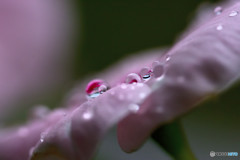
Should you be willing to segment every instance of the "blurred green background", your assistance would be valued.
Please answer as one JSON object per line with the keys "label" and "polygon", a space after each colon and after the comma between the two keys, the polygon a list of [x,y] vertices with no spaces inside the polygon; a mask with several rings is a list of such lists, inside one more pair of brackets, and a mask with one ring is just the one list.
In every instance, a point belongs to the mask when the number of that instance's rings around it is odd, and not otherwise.
{"label": "blurred green background", "polygon": [[173,45],[175,38],[187,27],[200,3],[207,2],[213,2],[215,1],[191,0],[172,1],[150,0],[83,0],[77,1],[79,9],[78,11],[81,27],[79,43],[78,50],[79,54],[76,53],[75,63],[76,77],[82,78],[84,75],[102,70],[104,68],[110,65],[129,54],[139,51],[156,47]]}

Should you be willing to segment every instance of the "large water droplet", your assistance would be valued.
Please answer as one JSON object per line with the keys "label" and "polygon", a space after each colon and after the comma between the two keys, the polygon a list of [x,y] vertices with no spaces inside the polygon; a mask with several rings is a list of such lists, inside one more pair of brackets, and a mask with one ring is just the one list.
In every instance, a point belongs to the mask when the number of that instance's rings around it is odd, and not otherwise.
{"label": "large water droplet", "polygon": [[222,7],[219,6],[215,8],[214,11],[215,15],[220,15],[221,14],[223,10]]}
{"label": "large water droplet", "polygon": [[151,74],[152,72],[150,68],[149,67],[145,67],[141,69],[140,74],[143,80],[149,80],[151,78]]}
{"label": "large water droplet", "polygon": [[110,87],[105,81],[101,80],[91,80],[93,81],[89,82],[87,86],[85,92],[86,90],[87,95],[91,98],[95,98],[97,97],[104,92],[106,92]]}
{"label": "large water droplet", "polygon": [[138,74],[134,73],[132,73],[128,74],[128,75],[125,82],[129,84],[136,83],[140,82],[141,80],[140,76]]}
{"label": "large water droplet", "polygon": [[163,74],[164,70],[163,65],[159,64],[155,66],[154,66],[153,70],[153,74],[155,78],[159,77]]}
{"label": "large water droplet", "polygon": [[237,15],[238,15],[238,11],[231,11],[229,15],[229,17],[233,17]]}
{"label": "large water droplet", "polygon": [[134,113],[138,112],[140,108],[139,105],[135,104],[130,104],[128,107],[130,111]]}
{"label": "large water droplet", "polygon": [[218,25],[216,28],[216,30],[220,31],[224,28],[223,27],[222,25]]}

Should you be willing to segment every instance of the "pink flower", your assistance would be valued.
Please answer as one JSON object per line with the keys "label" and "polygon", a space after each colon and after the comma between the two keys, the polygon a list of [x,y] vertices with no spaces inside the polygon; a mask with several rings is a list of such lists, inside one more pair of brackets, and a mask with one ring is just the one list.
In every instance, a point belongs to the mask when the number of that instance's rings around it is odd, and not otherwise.
{"label": "pink flower", "polygon": [[8,113],[15,109],[14,105],[20,107],[19,103],[22,103],[23,99],[33,99],[38,96],[51,92],[62,84],[69,76],[69,67],[67,67],[68,59],[70,58],[70,54],[63,54],[66,49],[66,41],[69,34],[69,29],[70,25],[67,21],[67,11],[66,7],[62,2],[56,1],[39,0],[35,1],[29,0],[22,1],[14,0],[0,0],[0,20],[1,24],[0,31],[0,89],[0,110],[1,108],[0,117],[0,121],[5,121],[8,117]]}
{"label": "pink flower", "polygon": [[[159,126],[169,122],[188,112],[212,96],[223,92],[238,81],[240,77],[240,50],[239,46],[240,40],[240,30],[239,26],[240,20],[240,4],[239,2],[229,6],[207,18],[203,23],[198,23],[198,27],[194,26],[175,46],[162,55],[163,51],[157,50],[141,56],[130,58],[107,71],[105,74],[97,75],[98,80],[87,82],[83,82],[80,86],[75,88],[69,96],[64,110],[57,110],[50,113],[43,119],[38,119],[29,123],[23,128],[17,128],[1,133],[0,140],[0,148],[6,146],[6,150],[0,150],[0,159],[15,159],[21,157],[21,159],[26,159],[30,150],[30,159],[56,159],[87,160],[91,158],[99,141],[109,128],[119,122],[118,129],[118,137],[119,143],[123,150],[127,152],[131,152],[139,148],[152,133]],[[12,155],[7,154],[7,150],[13,150],[16,153]],[[108,82],[101,80],[106,78]],[[83,91],[86,90],[87,94]]]}

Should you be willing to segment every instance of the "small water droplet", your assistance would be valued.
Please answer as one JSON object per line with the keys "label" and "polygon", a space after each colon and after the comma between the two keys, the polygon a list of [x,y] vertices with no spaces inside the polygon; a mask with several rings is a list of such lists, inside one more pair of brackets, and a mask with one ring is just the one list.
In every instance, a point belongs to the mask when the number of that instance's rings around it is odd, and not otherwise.
{"label": "small water droplet", "polygon": [[105,81],[101,80],[93,80],[89,82],[87,86],[85,92],[86,90],[87,95],[91,98],[95,98],[97,97],[104,92],[106,92],[110,87]]}
{"label": "small water droplet", "polygon": [[83,113],[83,118],[86,120],[88,120],[92,118],[93,114],[91,112],[87,111],[88,112]]}
{"label": "small water droplet", "polygon": [[222,7],[219,6],[215,8],[214,11],[215,15],[220,15],[221,14],[223,10]]}
{"label": "small water droplet", "polygon": [[221,31],[223,28],[223,26],[221,25],[219,25],[215,28],[219,31]]}
{"label": "small water droplet", "polygon": [[153,70],[153,74],[155,78],[159,77],[163,74],[164,70],[163,65],[159,64],[155,66],[154,66]]}
{"label": "small water droplet", "polygon": [[128,75],[125,82],[129,84],[136,83],[140,82],[141,80],[140,76],[138,74],[134,73],[132,73],[128,74]]}
{"label": "small water droplet", "polygon": [[145,67],[141,69],[140,74],[143,80],[149,80],[151,78],[151,74],[152,72],[150,68],[149,67]]}
{"label": "small water droplet", "polygon": [[46,135],[46,132],[42,132],[40,136],[40,141],[41,143],[44,142],[44,139]]}
{"label": "small water droplet", "polygon": [[134,113],[138,112],[140,108],[139,105],[135,104],[130,104],[128,108],[129,108],[130,111]]}
{"label": "small water droplet", "polygon": [[166,62],[170,61],[171,58],[170,55],[167,55],[166,58]]}
{"label": "small water droplet", "polygon": [[108,90],[108,86],[104,84],[103,84],[99,87],[98,92],[100,92],[102,95],[102,93],[107,91]]}
{"label": "small water droplet", "polygon": [[229,17],[233,17],[237,15],[238,13],[238,11],[231,11],[229,15]]}

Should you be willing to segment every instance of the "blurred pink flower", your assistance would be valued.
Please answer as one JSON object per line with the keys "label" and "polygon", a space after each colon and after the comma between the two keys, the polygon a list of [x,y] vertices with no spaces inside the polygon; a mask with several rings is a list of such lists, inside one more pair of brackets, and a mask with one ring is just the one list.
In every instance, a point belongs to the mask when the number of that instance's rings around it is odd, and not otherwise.
{"label": "blurred pink flower", "polygon": [[[190,111],[198,104],[209,98],[213,95],[223,92],[239,80],[240,76],[239,72],[240,64],[240,30],[239,26],[240,22],[240,3],[236,3],[229,7],[224,7],[220,14],[213,13],[211,18],[209,17],[203,22],[194,27],[186,34],[179,41],[175,46],[164,54],[162,50],[147,52],[142,56],[134,56],[119,64],[104,73],[91,78],[98,78],[108,80],[104,83],[100,80],[89,83],[89,81],[82,82],[80,86],[76,87],[67,99],[65,110],[57,110],[50,113],[45,118],[32,121],[24,127],[6,130],[0,133],[0,148],[6,147],[6,150],[0,150],[0,159],[14,159],[18,158],[25,159],[30,151],[30,159],[36,160],[39,159],[56,159],[87,160],[91,158],[95,150],[97,144],[108,129],[115,124],[121,121],[118,126],[118,137],[120,146],[127,152],[131,152],[139,148],[155,129],[161,125],[169,122]],[[109,84],[112,87],[106,91],[106,86],[101,89],[101,84],[105,84]],[[95,84],[95,82],[99,84],[87,88],[87,96],[84,91],[87,85]],[[15,154],[8,154],[7,150],[14,150]]]}
{"label": "blurred pink flower", "polygon": [[69,74],[68,59],[70,59],[71,55],[67,53],[66,47],[69,34],[70,21],[68,17],[69,15],[66,5],[63,0],[39,0],[35,1],[29,0],[22,1],[14,0],[0,0],[0,20],[1,24],[0,29],[0,86],[0,120],[3,121],[8,117],[8,113],[14,108],[19,107],[19,103],[21,103],[23,99],[33,99],[38,96],[45,94],[60,86],[67,78]]}

